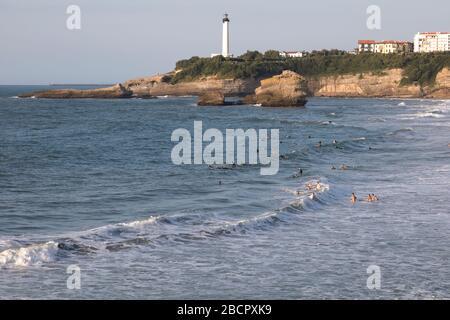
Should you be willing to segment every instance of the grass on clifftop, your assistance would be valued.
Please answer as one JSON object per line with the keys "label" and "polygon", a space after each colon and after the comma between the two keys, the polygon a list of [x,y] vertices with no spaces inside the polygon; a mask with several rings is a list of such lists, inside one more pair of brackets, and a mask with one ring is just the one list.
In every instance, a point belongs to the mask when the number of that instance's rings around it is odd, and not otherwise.
{"label": "grass on clifftop", "polygon": [[180,71],[172,78],[172,83],[191,81],[207,76],[217,76],[221,78],[236,78],[240,79],[269,77],[280,73],[284,70],[291,70],[308,77],[331,75],[353,74],[358,75],[369,72],[382,75],[383,70],[394,68],[402,68],[404,72],[403,85],[415,83],[422,85],[432,85],[438,72],[445,66],[450,67],[450,52],[439,53],[383,54],[366,54],[352,55],[340,50],[320,51],[314,52],[304,58],[280,58],[277,51],[271,50],[263,54],[257,51],[250,51],[236,58],[224,58],[220,56],[209,58],[192,57],[191,59],[178,61],[175,68]]}

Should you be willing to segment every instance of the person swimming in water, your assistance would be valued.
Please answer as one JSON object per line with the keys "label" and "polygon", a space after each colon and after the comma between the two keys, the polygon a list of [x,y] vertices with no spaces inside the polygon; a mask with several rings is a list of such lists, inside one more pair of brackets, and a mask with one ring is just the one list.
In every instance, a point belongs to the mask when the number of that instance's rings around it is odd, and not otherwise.
{"label": "person swimming in water", "polygon": [[343,165],[340,167],[340,170],[348,170],[348,166],[344,165],[346,164],[341,164]]}
{"label": "person swimming in water", "polygon": [[358,200],[356,195],[354,194],[356,193],[352,193],[351,200],[351,201],[354,205],[357,201]]}
{"label": "person swimming in water", "polygon": [[377,197],[375,194],[369,194],[367,200],[369,202],[374,202],[379,201],[378,195]]}
{"label": "person swimming in water", "polygon": [[322,141],[319,141],[317,145],[315,146],[318,148],[322,147]]}

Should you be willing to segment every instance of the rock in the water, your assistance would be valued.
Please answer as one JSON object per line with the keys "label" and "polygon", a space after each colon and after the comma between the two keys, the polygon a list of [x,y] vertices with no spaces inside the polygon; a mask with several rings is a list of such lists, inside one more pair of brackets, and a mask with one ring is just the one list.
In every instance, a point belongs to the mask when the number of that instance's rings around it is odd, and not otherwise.
{"label": "rock in the water", "polygon": [[268,107],[289,107],[304,106],[307,102],[306,98],[307,96],[307,87],[305,79],[297,73],[290,71],[283,71],[282,75],[278,75],[261,81],[261,86],[256,89],[256,103]]}
{"label": "rock in the water", "polygon": [[200,106],[221,106],[225,105],[225,98],[224,94],[220,91],[209,91],[209,92],[202,94],[198,99],[198,103],[196,103]]}

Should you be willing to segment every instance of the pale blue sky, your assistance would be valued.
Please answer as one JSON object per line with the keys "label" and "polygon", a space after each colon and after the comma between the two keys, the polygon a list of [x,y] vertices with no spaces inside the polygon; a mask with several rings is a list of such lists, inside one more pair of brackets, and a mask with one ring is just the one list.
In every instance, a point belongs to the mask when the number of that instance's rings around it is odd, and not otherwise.
{"label": "pale blue sky", "polygon": [[[94,83],[108,83],[121,82],[127,79],[171,70],[177,60],[195,55],[206,56],[221,50],[221,19],[224,11],[231,15],[231,52],[239,55],[248,49],[307,50],[327,48],[351,49],[356,46],[356,41],[361,38],[412,40],[415,33],[421,31],[450,31],[450,0],[430,0],[426,1],[410,0],[317,0],[311,1],[289,0],[265,1],[255,0],[27,0],[0,0],[0,84]],[[82,12],[82,29],[78,31],[66,30],[66,7],[71,4],[80,5]],[[366,8],[372,4],[380,6],[382,11],[382,29],[373,31],[366,28]]]}

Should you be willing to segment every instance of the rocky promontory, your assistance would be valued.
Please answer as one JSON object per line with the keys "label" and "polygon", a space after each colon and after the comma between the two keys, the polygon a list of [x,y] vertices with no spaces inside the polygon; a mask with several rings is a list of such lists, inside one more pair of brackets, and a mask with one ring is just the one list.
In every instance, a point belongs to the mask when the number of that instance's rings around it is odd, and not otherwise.
{"label": "rocky promontory", "polygon": [[125,98],[129,98],[133,96],[133,92],[127,89],[121,84],[117,84],[111,87],[94,89],[81,90],[67,89],[50,90],[34,92],[23,94],[18,97],[24,98],[28,98],[32,97],[36,98],[59,99],[80,99],[84,98],[105,99]]}

